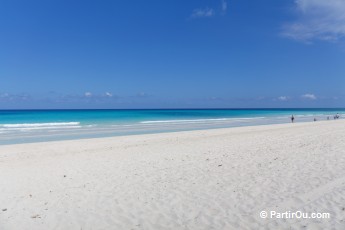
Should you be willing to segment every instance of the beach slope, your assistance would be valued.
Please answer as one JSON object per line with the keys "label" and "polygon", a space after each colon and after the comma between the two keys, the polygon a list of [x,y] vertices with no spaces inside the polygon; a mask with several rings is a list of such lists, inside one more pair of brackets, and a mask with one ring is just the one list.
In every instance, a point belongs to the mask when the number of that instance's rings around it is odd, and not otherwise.
{"label": "beach slope", "polygon": [[[272,125],[143,135],[11,145],[0,146],[0,230],[30,229],[84,229],[227,229],[345,229],[345,121],[338,120],[308,123]],[[280,212],[329,213],[329,219],[270,218],[271,211]],[[268,214],[268,218],[259,218],[262,210]]]}

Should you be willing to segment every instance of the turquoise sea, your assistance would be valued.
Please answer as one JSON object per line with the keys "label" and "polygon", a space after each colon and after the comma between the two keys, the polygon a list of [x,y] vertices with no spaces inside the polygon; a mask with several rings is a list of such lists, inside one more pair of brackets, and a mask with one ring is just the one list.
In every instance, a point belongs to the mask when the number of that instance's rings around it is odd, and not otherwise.
{"label": "turquoise sea", "polygon": [[295,122],[312,122],[315,118],[318,120],[327,120],[327,116],[332,121],[334,115],[338,113],[341,120],[345,115],[345,109],[152,109],[148,110],[0,110],[0,144],[7,144],[72,139],[138,134],[204,129],[234,127],[242,126],[259,125],[281,123],[288,123],[292,114],[296,117]]}

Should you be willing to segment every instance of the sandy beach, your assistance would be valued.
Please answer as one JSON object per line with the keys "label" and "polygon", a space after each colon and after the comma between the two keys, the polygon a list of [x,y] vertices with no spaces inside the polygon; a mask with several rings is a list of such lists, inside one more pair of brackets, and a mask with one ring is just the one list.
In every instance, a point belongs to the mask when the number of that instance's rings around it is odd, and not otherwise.
{"label": "sandy beach", "polygon": [[[94,229],[275,229],[345,229],[345,121],[341,120],[291,124],[285,124],[196,131],[63,141],[0,146],[0,230]],[[282,212],[329,213],[331,217],[322,219],[282,218],[259,218],[263,210],[269,214],[273,211]]]}

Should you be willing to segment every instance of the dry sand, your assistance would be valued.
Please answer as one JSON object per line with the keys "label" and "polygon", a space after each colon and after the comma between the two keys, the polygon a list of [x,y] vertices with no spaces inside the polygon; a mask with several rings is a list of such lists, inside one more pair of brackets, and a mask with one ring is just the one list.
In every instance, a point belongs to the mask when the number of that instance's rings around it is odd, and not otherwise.
{"label": "dry sand", "polygon": [[[306,229],[345,229],[345,120],[309,123],[273,125],[145,135],[13,145],[0,146],[0,230],[38,230],[57,229],[61,230],[114,229]],[[261,219],[259,214],[262,210],[282,212],[288,211],[317,212],[331,213],[329,219]]]}

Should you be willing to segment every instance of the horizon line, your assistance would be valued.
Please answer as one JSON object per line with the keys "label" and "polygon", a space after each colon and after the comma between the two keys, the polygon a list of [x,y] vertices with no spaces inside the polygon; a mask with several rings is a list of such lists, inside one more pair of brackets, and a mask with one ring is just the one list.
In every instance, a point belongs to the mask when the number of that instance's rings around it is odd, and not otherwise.
{"label": "horizon line", "polygon": [[290,110],[297,109],[345,109],[345,107],[283,107],[279,108],[273,107],[258,107],[230,108],[224,108],[220,107],[218,108],[126,108],[103,108],[105,109],[100,108],[94,109],[90,108],[74,109],[70,109],[66,108],[66,109],[62,108],[52,109],[39,109],[35,108],[31,109],[0,109],[0,111],[47,111],[66,110],[74,111],[81,110],[251,110],[255,109],[262,110],[277,110],[281,109],[285,110],[292,109]]}

